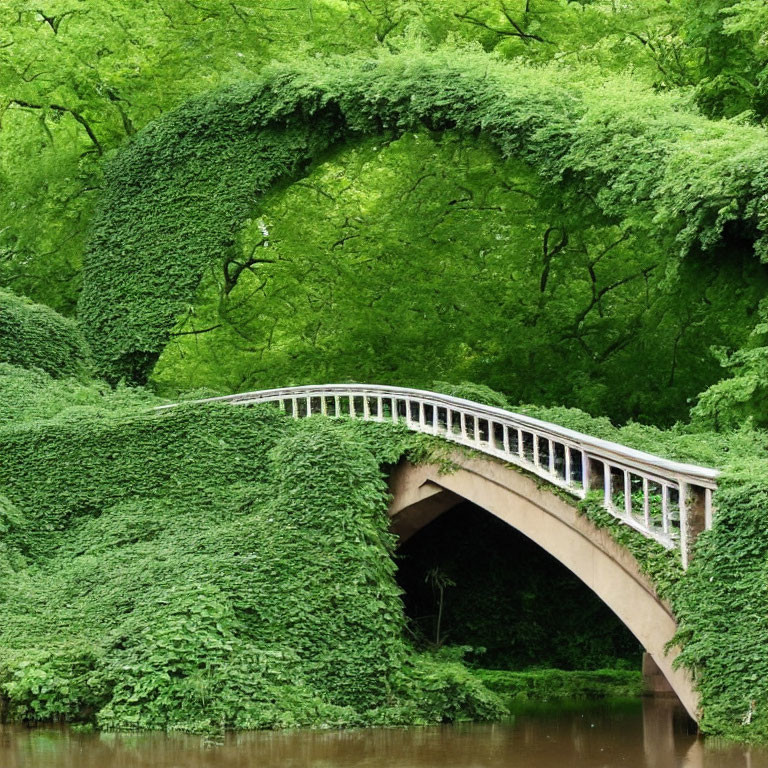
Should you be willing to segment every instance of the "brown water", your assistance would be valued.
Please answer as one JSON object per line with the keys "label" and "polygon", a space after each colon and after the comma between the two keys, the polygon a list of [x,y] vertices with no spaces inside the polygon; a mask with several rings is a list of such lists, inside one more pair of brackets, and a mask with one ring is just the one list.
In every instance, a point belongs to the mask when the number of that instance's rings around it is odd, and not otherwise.
{"label": "brown water", "polygon": [[252,732],[228,735],[220,744],[212,745],[200,737],[154,734],[81,734],[62,728],[28,728],[0,725],[0,768],[278,768],[460,768],[768,768],[768,750],[710,743],[688,733],[683,720],[668,702],[647,700],[623,705],[613,704],[563,707],[518,714],[507,724],[462,725],[424,728],[339,731]]}

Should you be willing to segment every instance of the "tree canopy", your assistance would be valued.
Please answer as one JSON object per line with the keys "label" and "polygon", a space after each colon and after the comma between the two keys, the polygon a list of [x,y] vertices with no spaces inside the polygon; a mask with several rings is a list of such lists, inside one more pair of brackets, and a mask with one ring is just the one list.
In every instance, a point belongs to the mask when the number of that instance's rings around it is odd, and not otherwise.
{"label": "tree canopy", "polygon": [[[716,394],[718,419],[708,406],[696,412],[713,424],[760,416],[761,400],[749,383],[755,357],[734,352],[760,347],[754,329],[765,277],[761,254],[765,45],[763,4],[728,0],[613,3],[608,0],[440,0],[308,0],[293,4],[162,1],[112,3],[53,0],[46,6],[11,0],[0,11],[0,96],[3,140],[0,144],[0,284],[73,316],[81,292],[85,243],[97,244],[104,220],[92,221],[97,200],[104,211],[159,127],[217,105],[277,78],[290,102],[289,80],[313,79],[334,99],[351,79],[384,87],[388,68],[393,89],[427,95],[408,75],[398,84],[397,60],[414,79],[430,55],[445,62],[444,80],[432,72],[432,95],[454,99],[461,66],[484,77],[480,51],[493,55],[488,76],[516,99],[532,97],[530,115],[519,109],[519,126],[485,123],[479,142],[476,127],[449,124],[471,105],[459,99],[437,133],[413,109],[409,127],[377,125],[373,115],[363,130],[378,137],[341,152],[339,140],[359,140],[362,126],[335,124],[294,140],[303,154],[272,169],[284,182],[301,177],[320,191],[285,184],[246,199],[223,240],[202,245],[195,279],[210,268],[195,299],[177,273],[185,254],[167,276],[184,297],[161,320],[178,342],[166,352],[154,380],[167,391],[203,384],[222,388],[314,380],[325,375],[427,383],[434,375],[489,381],[518,399],[566,403],[611,415],[667,423],[683,417],[698,394],[725,376],[743,381]],[[467,311],[472,287],[454,279],[452,290],[466,293],[456,315],[442,294],[421,324],[418,348],[383,324],[384,310],[414,323],[420,316],[402,290],[340,324],[340,306],[326,299],[313,298],[285,269],[308,263],[310,245],[299,233],[314,236],[318,271],[368,264],[367,300],[400,268],[400,247],[422,283],[422,311],[428,277],[435,274],[426,219],[415,216],[461,199],[461,189],[440,202],[441,185],[429,182],[395,191],[403,171],[415,182],[420,168],[466,187],[461,152],[494,171],[472,181],[473,200],[454,204],[438,229],[435,248],[463,239],[467,273],[494,287],[484,312]],[[164,347],[138,322],[131,342],[105,334],[110,366],[126,344],[147,354],[111,374],[144,376]],[[260,236],[259,220],[268,221],[272,248],[280,251],[280,276],[266,263],[245,267]],[[291,303],[312,308],[296,314],[272,294],[286,278],[293,285]],[[339,245],[329,229],[347,221],[361,233]],[[391,180],[389,206],[371,190],[374,176]],[[422,148],[404,168],[412,132],[423,133]],[[495,212],[482,209],[495,194],[496,219],[505,219],[504,232],[492,231]],[[525,192],[505,195],[491,189],[494,179]],[[267,278],[266,284],[245,312],[242,298]],[[303,229],[286,204],[288,198],[305,212]],[[199,229],[203,222],[186,210],[184,228]],[[197,193],[220,210],[201,179]],[[226,194],[247,188],[246,170]],[[348,305],[355,300],[348,280],[341,290]],[[261,115],[272,131],[283,119]],[[519,216],[525,196],[536,206]],[[178,105],[198,95],[197,107]],[[392,367],[395,345],[403,359]],[[127,155],[111,158],[127,142]],[[277,337],[265,330],[280,322]],[[218,87],[219,97],[199,96]]]}
{"label": "tree canopy", "polygon": [[[85,265],[80,315],[104,375],[144,381],[172,333],[195,336],[212,333],[218,344],[196,338],[185,346],[207,346],[210,360],[227,359],[227,343],[251,355],[247,368],[213,362],[205,372],[225,388],[340,376],[418,383],[428,371],[486,379],[520,399],[548,397],[599,410],[618,395],[627,403],[611,415],[661,419],[683,415],[679,404],[716,380],[699,362],[712,343],[734,348],[746,339],[744,319],[757,310],[765,273],[755,257],[765,249],[759,203],[766,191],[762,157],[768,145],[759,127],[720,125],[697,114],[674,96],[657,94],[624,80],[605,81],[599,90],[550,70],[503,64],[473,52],[409,52],[380,57],[272,67],[257,80],[198,99],[154,122],[107,165],[105,194]],[[353,151],[361,173],[378,161],[381,190],[367,180],[356,191],[356,205],[328,218],[337,193],[351,199],[356,186],[338,155],[339,144],[369,133],[377,138]],[[650,354],[659,361],[642,386],[646,399],[611,387],[624,380],[626,369]],[[207,270],[207,309],[196,305],[195,291]],[[284,245],[280,226],[293,218],[296,246]],[[308,178],[285,194],[269,193],[274,183]],[[264,218],[271,197],[276,242]],[[727,293],[749,275],[736,303]],[[438,154],[429,135],[448,133]],[[662,387],[675,389],[659,404]]]}

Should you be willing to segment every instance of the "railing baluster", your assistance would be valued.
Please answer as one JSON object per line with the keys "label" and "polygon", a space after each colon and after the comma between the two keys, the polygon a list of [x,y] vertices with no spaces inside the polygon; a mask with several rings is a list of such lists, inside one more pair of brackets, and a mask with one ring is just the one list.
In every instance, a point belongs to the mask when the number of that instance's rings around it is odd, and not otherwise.
{"label": "railing baluster", "polygon": [[298,417],[298,398],[294,397],[293,399],[292,397],[292,414],[293,418],[297,419]]}
{"label": "railing baluster", "polygon": [[306,399],[306,416],[308,417],[312,415],[311,398],[311,396],[307,396]]}
{"label": "railing baluster", "polygon": [[335,394],[334,399],[334,415],[337,419],[340,415],[340,396]]}
{"label": "railing baluster", "polygon": [[349,415],[351,419],[355,419],[356,417],[354,398],[353,394],[348,395],[349,409]]}
{"label": "railing baluster", "polygon": [[649,483],[648,478],[644,476],[642,480],[643,486],[643,513],[644,523],[649,532],[651,528],[650,515],[650,504]]}
{"label": "railing baluster", "polygon": [[370,411],[369,407],[368,396],[364,394],[363,399],[363,416],[365,420],[370,420]]}
{"label": "railing baluster", "polygon": [[466,417],[464,411],[460,411],[460,423],[461,437],[462,441],[467,442],[468,440],[467,430],[466,423]]}
{"label": "railing baluster", "polygon": [[689,508],[690,498],[690,486],[682,481],[678,487],[678,503],[680,546],[683,568],[687,567],[691,543],[689,535],[690,529],[690,512]]}
{"label": "railing baluster", "polygon": [[632,514],[631,479],[630,473],[626,470],[624,470],[624,509],[626,517],[630,518]]}
{"label": "railing baluster", "polygon": [[323,416],[327,416],[327,402],[326,397],[324,394],[321,398],[321,415]]}
{"label": "railing baluster", "polygon": [[611,511],[613,509],[612,494],[612,474],[610,465],[606,462],[604,462],[604,506]]}
{"label": "railing baluster", "polygon": [[418,419],[419,427],[422,432],[426,431],[425,406],[423,401],[419,401],[418,406]]}
{"label": "railing baluster", "polygon": [[446,433],[449,437],[453,435],[453,422],[452,424],[453,416],[453,412],[451,408],[446,408]]}
{"label": "railing baluster", "polygon": [[669,486],[663,483],[662,488],[662,528],[664,534],[668,534],[670,529],[669,518]]}
{"label": "railing baluster", "polygon": [[533,445],[533,463],[536,467],[540,467],[539,456],[539,437],[537,433],[532,433]]}
{"label": "railing baluster", "polygon": [[567,486],[573,485],[571,476],[572,472],[571,463],[571,447],[564,443],[564,465],[565,481]]}
{"label": "railing baluster", "polygon": [[380,395],[377,398],[377,418],[379,421],[383,421],[383,399]]}
{"label": "railing baluster", "polygon": [[548,438],[548,470],[550,474],[555,475],[555,458],[554,441]]}

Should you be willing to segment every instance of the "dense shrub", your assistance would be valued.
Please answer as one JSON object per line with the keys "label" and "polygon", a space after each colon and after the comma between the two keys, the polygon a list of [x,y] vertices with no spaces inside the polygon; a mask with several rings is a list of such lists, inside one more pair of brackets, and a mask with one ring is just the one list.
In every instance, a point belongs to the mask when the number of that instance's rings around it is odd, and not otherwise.
{"label": "dense shrub", "polygon": [[63,317],[48,307],[33,303],[4,290],[0,290],[0,364],[5,363],[27,368],[39,368],[56,377],[82,375],[88,370],[89,356],[84,340],[75,322]]}
{"label": "dense shrub", "polygon": [[[429,722],[497,716],[504,711],[498,699],[460,665],[418,658],[404,639],[404,622],[386,514],[387,494],[380,464],[402,454],[411,439],[401,427],[336,423],[318,417],[298,424],[272,407],[185,406],[158,412],[136,407],[111,415],[92,405],[45,420],[19,421],[0,430],[0,696],[9,717],[26,720],[94,720],[104,728],[174,728],[188,730]],[[120,394],[105,393],[105,405]]]}

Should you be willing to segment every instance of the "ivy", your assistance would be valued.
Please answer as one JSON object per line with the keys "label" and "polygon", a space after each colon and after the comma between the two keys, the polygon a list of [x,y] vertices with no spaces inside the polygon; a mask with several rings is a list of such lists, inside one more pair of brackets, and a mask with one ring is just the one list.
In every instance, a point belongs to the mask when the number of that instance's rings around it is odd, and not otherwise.
{"label": "ivy", "polygon": [[581,511],[600,527],[607,528],[616,540],[628,549],[655,585],[659,596],[668,601],[678,622],[678,631],[673,641],[681,650],[676,662],[691,673],[700,696],[701,717],[699,725],[703,733],[740,741],[765,742],[768,738],[768,560],[768,540],[765,535],[768,505],[768,483],[758,478],[765,475],[765,458],[750,464],[753,472],[760,465],[760,473],[745,478],[742,467],[726,468],[714,498],[716,511],[712,529],[698,536],[692,561],[687,571],[683,572],[678,559],[661,546],[622,524],[602,508],[600,494],[590,494],[581,506]]}
{"label": "ivy", "polygon": [[0,290],[0,365],[4,363],[25,368],[38,368],[56,377],[76,376],[85,377],[89,372],[90,355],[80,330],[73,321],[63,317],[48,307],[33,303],[4,290]]}
{"label": "ivy", "polygon": [[[501,700],[457,659],[418,655],[405,639],[403,609],[394,575],[384,469],[405,457],[450,465],[451,448],[439,440],[411,435],[402,425],[312,418],[295,422],[272,406],[184,405],[158,412],[147,407],[162,402],[142,390],[111,389],[100,382],[58,378],[5,364],[0,367],[0,411],[14,417],[0,422],[0,708],[8,718],[31,721],[95,722],[104,728],[168,728],[204,732],[235,728],[415,723],[499,717],[505,711]],[[673,456],[697,440],[722,469],[713,528],[699,537],[690,568],[684,573],[677,557],[613,518],[592,493],[580,508],[629,550],[678,618],[679,662],[692,671],[701,697],[703,732],[743,740],[768,739],[768,589],[766,528],[765,433],[754,429],[728,435],[613,427],[568,409],[560,420],[610,438],[634,434],[636,444],[653,439]],[[561,683],[540,679],[541,691]],[[520,692],[534,682],[512,681]]]}
{"label": "ivy", "polygon": [[599,213],[611,222],[626,222],[649,236],[676,236],[681,254],[712,253],[721,242],[726,225],[737,220],[752,231],[758,253],[765,252],[758,203],[767,189],[763,165],[767,139],[759,128],[734,124],[726,126],[703,119],[678,96],[660,95],[620,79],[590,89],[575,74],[506,64],[478,52],[443,49],[430,53],[409,49],[400,54],[268,66],[255,82],[235,85],[190,102],[149,125],[106,165],[104,192],[85,261],[79,314],[101,372],[112,380],[145,381],[179,316],[189,309],[204,269],[221,261],[265,192],[277,183],[296,179],[329,153],[359,135],[397,136],[419,128],[484,136],[505,157],[514,157],[534,168],[544,184],[594,199]]}
{"label": "ivy", "polygon": [[768,517],[768,485],[765,481],[765,464],[750,480],[730,473],[721,480],[715,499],[717,510],[713,528],[699,537],[693,562],[673,595],[673,606],[679,621],[678,637],[683,647],[679,661],[694,674],[701,697],[702,713],[701,727],[704,732],[724,735],[744,741],[765,742],[768,738],[768,555],[768,541],[765,534]]}
{"label": "ivy", "polygon": [[[388,531],[387,486],[380,466],[393,463],[411,447],[411,436],[402,426],[327,420],[320,416],[298,423],[270,405],[236,408],[223,404],[183,406],[161,411],[125,404],[125,395],[103,387],[100,405],[91,385],[56,390],[48,394],[57,403],[47,418],[18,418],[0,430],[0,709],[13,720],[91,722],[108,729],[178,729],[196,732],[276,727],[402,724],[499,717],[505,711],[498,698],[460,664],[419,658],[405,639],[403,610],[392,557],[394,539]],[[21,371],[18,375],[34,387],[40,380]]]}

